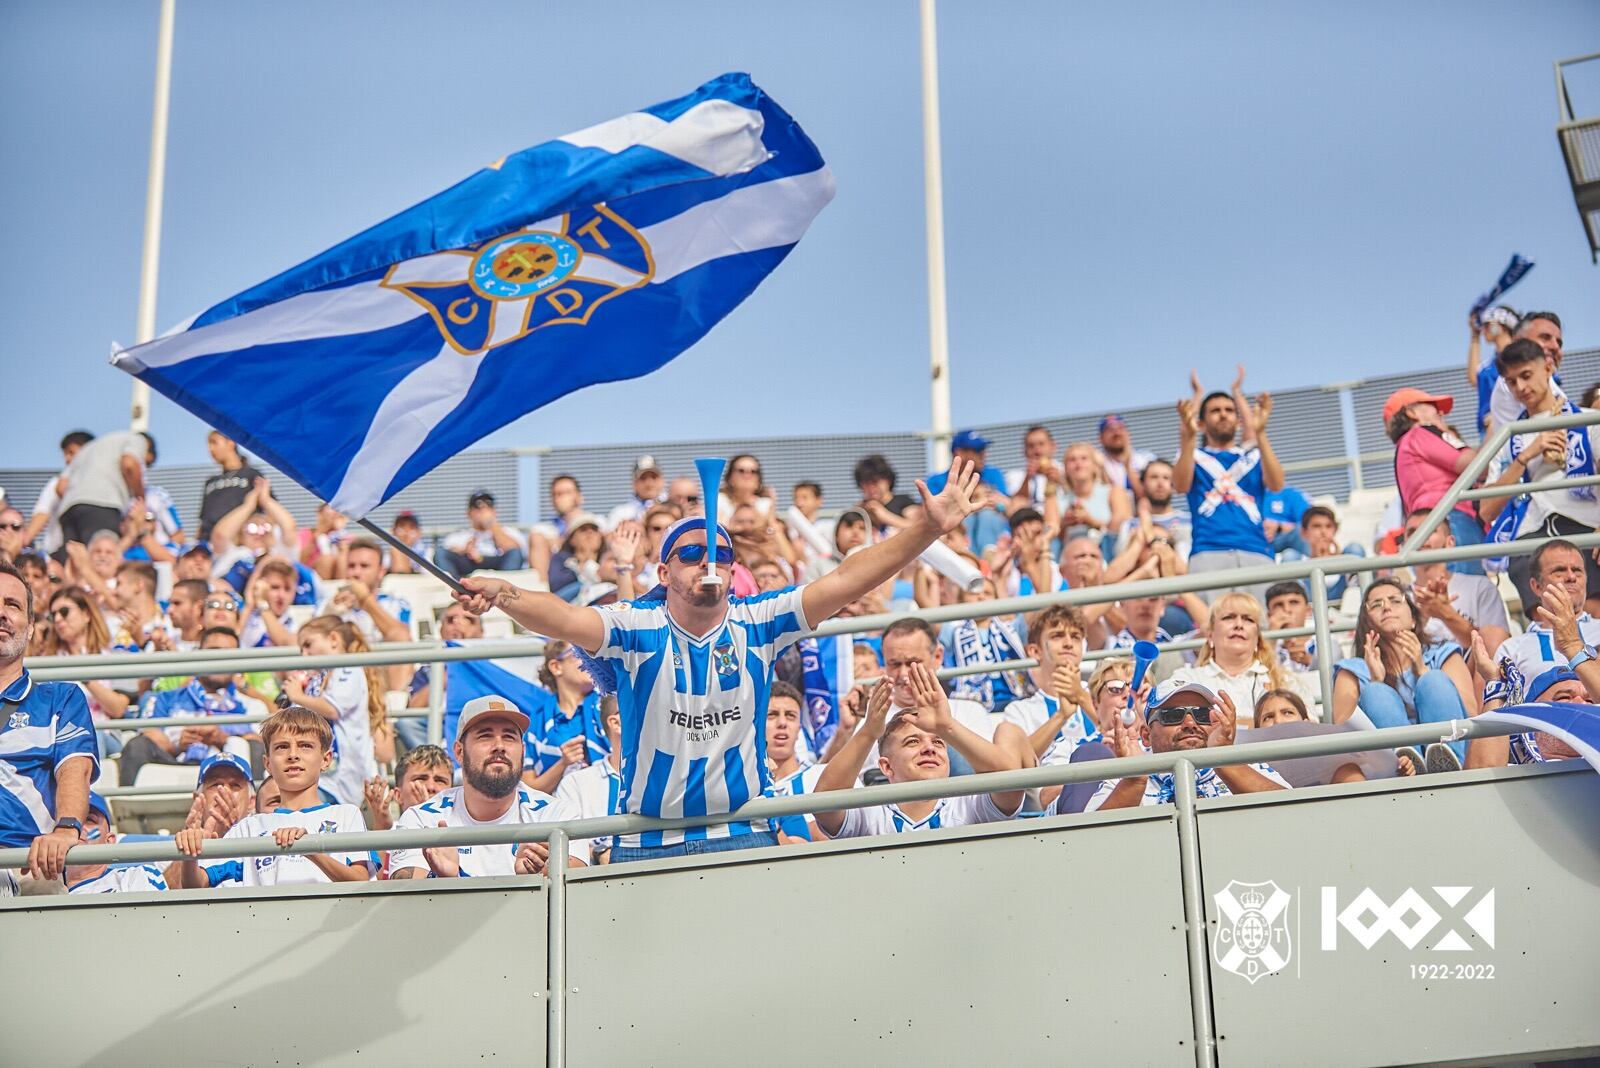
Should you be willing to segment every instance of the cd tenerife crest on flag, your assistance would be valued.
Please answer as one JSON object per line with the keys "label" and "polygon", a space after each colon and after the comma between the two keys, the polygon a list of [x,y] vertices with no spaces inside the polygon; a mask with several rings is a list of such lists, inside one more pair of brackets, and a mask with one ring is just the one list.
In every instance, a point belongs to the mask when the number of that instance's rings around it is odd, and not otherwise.
{"label": "cd tenerife crest on flag", "polygon": [[206,311],[152,342],[113,351],[112,362],[228,435],[349,516],[358,518],[490,432],[576,389],[645,375],[679,355],[743,301],[790,252],[835,191],[831,172],[801,127],[744,74],[726,74],[690,93],[507,156],[433,197]]}
{"label": "cd tenerife crest on flag", "polygon": [[605,301],[651,282],[655,272],[648,245],[642,235],[614,211],[600,204],[493,239],[473,249],[452,250],[395,265],[380,284],[405,294],[429,312],[445,341],[463,356],[519,340],[542,327],[560,324],[584,325]]}

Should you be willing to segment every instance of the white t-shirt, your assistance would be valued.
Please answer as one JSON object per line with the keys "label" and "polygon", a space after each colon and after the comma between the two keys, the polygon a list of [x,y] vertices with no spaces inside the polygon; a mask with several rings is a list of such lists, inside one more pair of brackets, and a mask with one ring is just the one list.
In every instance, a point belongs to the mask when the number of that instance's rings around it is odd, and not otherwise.
{"label": "white t-shirt", "polygon": [[46,515],[50,518],[43,529],[42,538],[42,547],[48,555],[61,549],[64,543],[64,536],[59,523],[59,508],[61,499],[56,489],[60,476],[47,480],[33,509],[33,515]]}
{"label": "white t-shirt", "polygon": [[334,758],[333,767],[322,775],[322,783],[339,801],[359,806],[364,798],[364,784],[378,773],[370,731],[367,682],[363,670],[355,667],[340,667],[322,672],[320,680],[315,679],[306,687],[311,696],[319,696],[333,704],[339,712],[339,718],[332,723]]}
{"label": "white t-shirt", "polygon": [[[1270,670],[1256,660],[1239,675],[1229,675],[1214,660],[1206,664],[1185,665],[1172,673],[1167,682],[1197,682],[1220,694],[1226,692],[1232,697],[1239,721],[1247,723],[1253,720],[1255,702],[1273,687]],[[1283,673],[1287,687],[1297,693],[1305,704],[1312,720],[1323,720],[1319,700],[1320,677],[1316,673],[1284,669]]]}
{"label": "white t-shirt", "polygon": [[[247,815],[225,833],[223,839],[270,837],[278,828],[301,827],[309,833],[338,833],[359,832],[367,829],[359,808],[352,804],[333,804],[325,803],[298,810],[278,808],[270,812]],[[333,881],[305,855],[288,854],[240,858],[239,882],[245,886],[278,886],[327,883]],[[342,864],[367,864],[370,876],[372,865],[371,854],[364,851],[329,853]]]}
{"label": "white t-shirt", "polygon": [[[333,614],[357,627],[371,645],[385,640],[368,611],[361,607],[342,611],[336,610],[333,603],[335,597],[331,596],[322,601],[317,608],[317,615]],[[412,607],[407,599],[379,591],[376,595],[378,605],[398,622],[409,626],[412,620]]]}
{"label": "white t-shirt", "polygon": [[[597,818],[620,813],[621,776],[608,757],[566,773],[561,779],[554,796],[557,802],[572,807],[580,818]],[[613,843],[612,835],[599,839],[586,839],[593,850],[609,849]]]}
{"label": "white t-shirt", "polygon": [[[492,530],[469,529],[453,532],[445,537],[442,543],[444,549],[457,553],[466,554],[470,546],[476,545],[479,556],[485,558],[500,557],[506,550],[499,549],[496,544]],[[527,552],[527,538],[521,531],[513,527],[504,527],[505,531],[522,551]]]}
{"label": "white t-shirt", "polygon": [[[1081,708],[1073,712],[1039,761],[1041,765],[1055,765],[1069,763],[1073,752],[1083,742],[1100,739],[1101,735],[1095,723]],[[1006,721],[1015,723],[1030,737],[1055,714],[1060,703],[1040,690],[1027,698],[1011,702],[999,715]]]}
{"label": "white t-shirt", "polygon": [[96,894],[164,891],[168,889],[161,869],[151,865],[133,865],[133,866],[109,868],[100,875],[69,886],[67,890],[68,894]]}
{"label": "white t-shirt", "polygon": [[[1531,683],[1535,677],[1552,666],[1567,664],[1567,660],[1557,649],[1549,627],[1541,623],[1532,623],[1523,634],[1513,636],[1504,641],[1494,653],[1496,663],[1503,657],[1509,657],[1522,673],[1526,681]],[[1586,612],[1577,616],[1580,636],[1585,644],[1592,647],[1600,644],[1600,622]]]}
{"label": "white t-shirt", "polygon": [[1006,821],[1014,817],[1015,811],[1008,813],[1001,810],[989,794],[942,798],[930,814],[920,821],[914,821],[893,804],[847,810],[840,831],[834,838],[862,837]]}
{"label": "white t-shirt", "polygon": [[[580,818],[580,813],[572,803],[519,783],[516,800],[498,819],[483,821],[475,820],[467,810],[464,794],[465,785],[443,791],[427,801],[406,810],[395,823],[395,829],[415,829],[444,827],[481,827],[556,822]],[[458,847],[461,877],[515,876],[515,855],[520,846],[513,843]],[[391,851],[389,865],[392,873],[415,867],[431,873],[422,848]],[[590,846],[583,840],[569,840],[569,855],[587,864]]]}
{"label": "white t-shirt", "polygon": [[[1145,789],[1140,801],[1141,806],[1169,803],[1174,800],[1174,777],[1172,773],[1158,773],[1147,776]],[[1196,794],[1202,798],[1231,796],[1231,791],[1213,767],[1196,771]],[[1100,809],[1121,780],[1113,779],[1102,782],[1083,810],[1094,811]],[[1271,781],[1285,788],[1290,786],[1269,764],[1255,763],[1248,766]]]}

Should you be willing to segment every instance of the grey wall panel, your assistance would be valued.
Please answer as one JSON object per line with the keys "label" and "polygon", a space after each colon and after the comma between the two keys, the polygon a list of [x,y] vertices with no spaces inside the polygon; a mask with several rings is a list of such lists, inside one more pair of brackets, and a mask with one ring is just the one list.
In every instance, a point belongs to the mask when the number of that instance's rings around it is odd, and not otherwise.
{"label": "grey wall panel", "polygon": [[[1324,790],[1262,802],[1231,802],[1201,809],[1200,827],[1219,1063],[1224,1066],[1404,1064],[1517,1056],[1600,1046],[1600,786],[1600,778],[1578,761],[1563,774],[1524,769],[1456,776],[1448,783],[1370,784],[1322,805],[1309,800]],[[1253,982],[1218,965],[1218,932],[1236,927],[1214,897],[1231,883],[1273,883],[1292,896],[1284,920],[1293,946],[1286,966]],[[1488,889],[1494,890],[1492,929],[1477,911]],[[1451,932],[1460,933],[1462,949],[1433,948],[1452,945]],[[1333,889],[1334,911],[1326,910],[1326,887]],[[1369,909],[1356,901],[1370,888]],[[1346,914],[1357,933],[1339,921]],[[1454,906],[1447,900],[1465,887]]]}
{"label": "grey wall panel", "polygon": [[9,981],[0,1003],[0,1029],[9,1065],[216,1065],[459,1064],[494,1059],[537,1065],[545,1063],[545,896],[536,885],[493,880],[497,887],[434,892],[367,892],[337,897],[330,888],[304,888],[296,897],[264,898],[251,891],[188,892],[140,906],[107,894],[88,907],[31,904],[0,911],[4,958],[11,969],[32,961],[39,981]]}
{"label": "grey wall panel", "polygon": [[623,871],[574,878],[569,884],[569,1063],[734,1065],[1075,1063],[1193,1065],[1194,1059],[1174,824],[1169,810],[1070,828],[1065,822],[983,831],[920,835],[870,849],[849,842],[792,849],[759,861],[669,864],[631,877]]}

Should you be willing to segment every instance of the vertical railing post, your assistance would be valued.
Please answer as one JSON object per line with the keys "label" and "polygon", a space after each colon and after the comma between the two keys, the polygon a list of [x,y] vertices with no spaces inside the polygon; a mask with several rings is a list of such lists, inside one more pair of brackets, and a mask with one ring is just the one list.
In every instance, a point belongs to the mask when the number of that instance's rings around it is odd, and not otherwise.
{"label": "vertical railing post", "polygon": [[1332,722],[1332,683],[1333,641],[1330,629],[1326,577],[1324,572],[1319,568],[1313,569],[1308,579],[1310,586],[1317,665],[1320,689],[1321,716],[1322,722]]}
{"label": "vertical railing post", "polygon": [[568,838],[564,829],[556,828],[548,840],[548,858],[546,866],[547,912],[547,974],[548,992],[547,1017],[547,1064],[552,1068],[564,1068],[566,1055],[565,1041],[567,964],[566,955],[566,906]]}
{"label": "vertical railing post", "polygon": [[430,744],[443,745],[443,723],[445,707],[445,664],[436,662],[429,665],[429,686],[427,728],[427,739]]}
{"label": "vertical railing post", "polygon": [[1364,483],[1358,425],[1356,419],[1352,388],[1352,384],[1347,383],[1339,386],[1337,390],[1337,398],[1341,422],[1342,436],[1350,473],[1350,489],[1352,493],[1364,488]]}
{"label": "vertical railing post", "polygon": [[1195,1061],[1198,1068],[1212,1068],[1215,1064],[1215,1042],[1212,1023],[1206,924],[1201,878],[1196,807],[1195,767],[1189,760],[1181,758],[1175,761],[1173,768],[1182,896],[1187,939],[1190,993],[1195,1043]]}

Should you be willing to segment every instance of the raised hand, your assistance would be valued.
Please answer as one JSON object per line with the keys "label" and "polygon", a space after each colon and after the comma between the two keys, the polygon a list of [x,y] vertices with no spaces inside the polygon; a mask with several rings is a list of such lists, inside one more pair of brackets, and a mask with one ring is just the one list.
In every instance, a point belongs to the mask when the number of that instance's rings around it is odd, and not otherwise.
{"label": "raised hand", "polygon": [[1206,732],[1207,746],[1212,747],[1233,745],[1236,736],[1237,718],[1237,710],[1230,694],[1223,690],[1219,694],[1219,702],[1211,707],[1211,722]]}
{"label": "raised hand", "polygon": [[1176,407],[1179,420],[1180,438],[1185,441],[1192,440],[1200,431],[1199,404],[1198,398],[1186,398],[1178,401]]}
{"label": "raised hand", "polygon": [[566,740],[560,747],[561,760],[564,764],[574,767],[581,767],[587,764],[587,745],[586,740],[582,735]]}
{"label": "raised hand", "polygon": [[1273,399],[1270,393],[1264,392],[1258,395],[1255,403],[1250,410],[1250,416],[1255,433],[1259,436],[1265,432],[1273,406]]}
{"label": "raised hand", "polygon": [[1376,631],[1372,630],[1366,634],[1363,646],[1362,654],[1369,671],[1372,682],[1379,683],[1384,681],[1386,674],[1379,637]]}
{"label": "raised hand", "polygon": [[1473,670],[1478,677],[1487,681],[1499,678],[1501,673],[1498,665],[1487,650],[1482,637],[1478,630],[1473,630],[1470,652],[1470,657]]}
{"label": "raised hand", "polygon": [[924,514],[940,534],[953,529],[983,506],[977,492],[981,481],[981,474],[971,461],[957,460],[952,463],[944,489],[937,495],[932,494],[923,480],[917,480],[916,484],[923,501]]}
{"label": "raised hand", "polygon": [[1576,615],[1567,592],[1561,587],[1552,583],[1544,589],[1539,604],[1533,608],[1533,615],[1551,628],[1557,650],[1569,658],[1580,650],[1584,645]]}
{"label": "raised hand", "polygon": [[909,671],[908,686],[913,698],[914,716],[919,727],[926,732],[942,735],[953,720],[947,696],[935,675],[919,663],[913,663]]}
{"label": "raised hand", "polygon": [[1396,635],[1393,640],[1402,662],[1411,665],[1414,671],[1420,675],[1425,669],[1422,644],[1413,631],[1405,631]]}
{"label": "raised hand", "polygon": [[364,797],[369,808],[375,817],[381,812],[386,814],[388,806],[394,795],[388,783],[380,776],[374,776],[365,783],[363,789]]}
{"label": "raised hand", "polygon": [[637,559],[644,532],[640,524],[633,521],[627,521],[618,525],[610,536],[610,544],[613,557],[618,564],[633,564]]}
{"label": "raised hand", "polygon": [[887,724],[887,715],[892,699],[892,687],[886,678],[882,678],[872,689],[867,698],[863,729],[867,730],[872,738],[881,738]]}
{"label": "raised hand", "polygon": [[1113,715],[1107,740],[1115,758],[1125,758],[1143,755],[1143,749],[1139,741],[1136,728],[1124,724],[1120,715]]}

